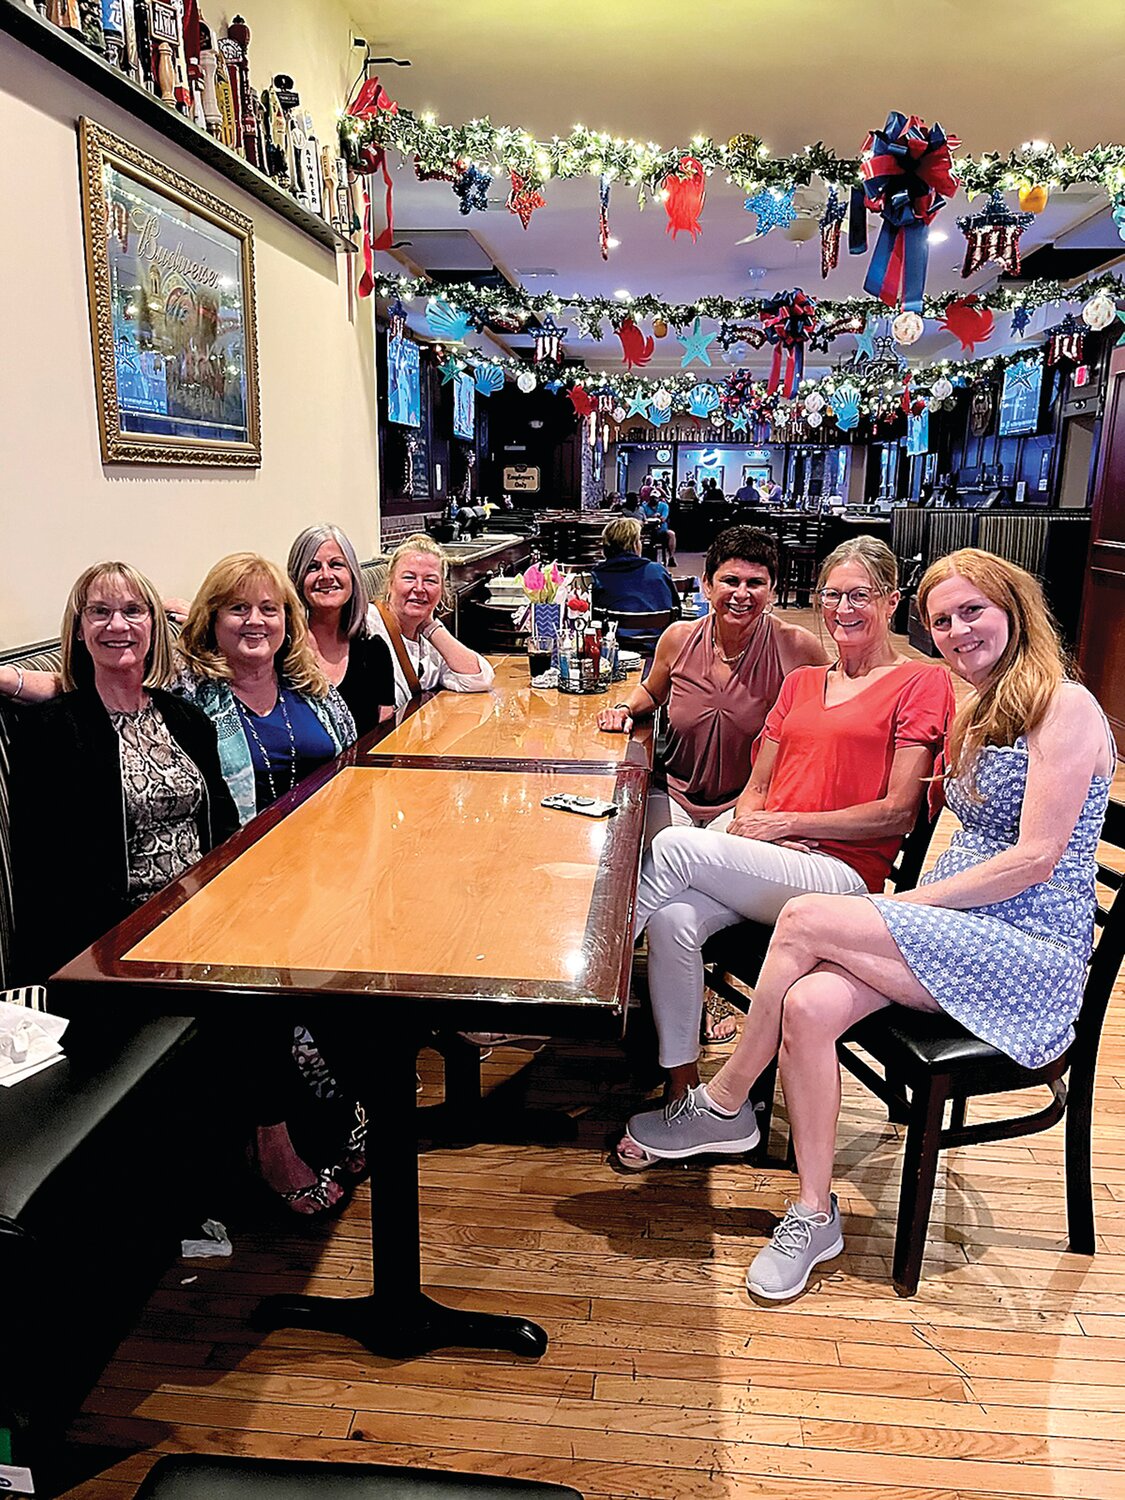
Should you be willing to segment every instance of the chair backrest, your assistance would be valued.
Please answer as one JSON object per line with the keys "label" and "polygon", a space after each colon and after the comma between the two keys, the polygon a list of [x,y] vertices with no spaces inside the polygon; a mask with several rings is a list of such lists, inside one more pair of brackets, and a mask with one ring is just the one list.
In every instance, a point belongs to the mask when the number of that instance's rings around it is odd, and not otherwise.
{"label": "chair backrest", "polygon": [[891,875],[896,892],[911,890],[917,886],[936,826],[937,818],[931,817],[927,795],[923,795],[914,826],[901,845],[898,855],[892,864]]}
{"label": "chair backrest", "polygon": [[617,621],[619,642],[629,648],[639,651],[646,657],[652,654],[662,633],[678,616],[678,612],[671,609],[656,611],[624,611],[608,609],[598,606],[594,612],[606,622]]}
{"label": "chair backrest", "polygon": [[[1069,1053],[1072,1076],[1094,1070],[1105,1015],[1118,974],[1125,959],[1125,877],[1120,870],[1099,859],[1097,867],[1097,880],[1101,889],[1095,914],[1096,944],[1088,971],[1081,1009],[1075,1023],[1076,1038]],[[1125,805],[1110,801],[1102,828],[1102,843],[1119,852],[1125,852]]]}
{"label": "chair backrest", "polygon": [[[10,741],[14,717],[21,711],[17,705],[5,707],[0,713],[0,990],[10,984],[13,944],[13,878],[11,854],[10,810]],[[58,642],[45,642],[18,651],[5,653],[0,658],[3,665],[17,665],[26,670],[58,671],[61,667],[61,651]]]}

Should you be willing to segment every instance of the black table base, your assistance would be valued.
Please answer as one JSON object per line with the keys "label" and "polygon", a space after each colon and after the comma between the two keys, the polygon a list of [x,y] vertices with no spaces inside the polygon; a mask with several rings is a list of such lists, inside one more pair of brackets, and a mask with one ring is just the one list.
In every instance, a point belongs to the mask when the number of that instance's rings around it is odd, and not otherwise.
{"label": "black table base", "polygon": [[[426,1295],[421,1289],[418,1142],[415,1072],[417,1055],[426,1037],[410,1030],[386,1029],[358,1035],[362,1022],[338,1033],[331,1017],[318,1020],[318,1040],[337,1079],[362,1097],[369,1122],[366,1148],[371,1168],[372,1295],[356,1297],[330,1297],[295,1294],[272,1295],[260,1304],[251,1318],[256,1328],[303,1327],[350,1336],[376,1355],[405,1359],[447,1348],[495,1349],[531,1357],[543,1356],[549,1342],[544,1329],[521,1317],[449,1308]],[[377,1058],[378,1077],[374,1084],[367,1070],[370,1058]],[[365,1072],[356,1072],[356,1059],[364,1059]]]}
{"label": "black table base", "polygon": [[302,1328],[341,1334],[355,1340],[374,1354],[392,1359],[405,1359],[448,1348],[494,1349],[537,1358],[546,1352],[549,1337],[541,1327],[525,1318],[450,1308],[419,1292],[407,1305],[390,1306],[384,1295],[349,1298],[282,1294],[266,1298],[253,1313],[253,1325],[259,1329]]}

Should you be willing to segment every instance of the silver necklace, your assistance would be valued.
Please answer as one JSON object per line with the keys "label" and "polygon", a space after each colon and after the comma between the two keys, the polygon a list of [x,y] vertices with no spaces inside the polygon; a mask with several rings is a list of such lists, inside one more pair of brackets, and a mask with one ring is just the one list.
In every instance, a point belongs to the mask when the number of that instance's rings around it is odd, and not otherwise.
{"label": "silver necklace", "polygon": [[[234,694],[237,707],[244,726],[249,732],[261,755],[272,804],[281,794],[277,790],[269,757],[254,725],[250,711],[238,696]],[[297,778],[297,758],[293,730],[286,706],[284,689],[279,684],[278,704],[281,708],[283,720],[288,734],[290,752],[289,761],[290,778],[288,787],[284,788],[284,792],[290,791],[295,787]]]}

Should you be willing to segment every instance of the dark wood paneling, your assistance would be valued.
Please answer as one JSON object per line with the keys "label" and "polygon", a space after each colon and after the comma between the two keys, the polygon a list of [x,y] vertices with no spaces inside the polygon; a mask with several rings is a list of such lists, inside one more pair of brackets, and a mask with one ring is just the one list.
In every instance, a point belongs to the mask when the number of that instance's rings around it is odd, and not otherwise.
{"label": "dark wood paneling", "polygon": [[1089,564],[1078,659],[1085,679],[1104,707],[1119,738],[1125,743],[1125,348],[1117,348],[1112,355],[1093,508]]}

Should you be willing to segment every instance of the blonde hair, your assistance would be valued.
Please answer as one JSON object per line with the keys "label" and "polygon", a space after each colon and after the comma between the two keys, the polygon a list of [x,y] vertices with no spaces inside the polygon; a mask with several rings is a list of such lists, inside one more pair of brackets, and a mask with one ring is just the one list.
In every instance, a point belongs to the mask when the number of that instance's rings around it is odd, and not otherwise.
{"label": "blonde hair", "polygon": [[887,544],[875,537],[861,534],[843,541],[826,557],[821,565],[817,581],[817,589],[824,587],[829,575],[836,567],[854,563],[863,567],[878,590],[885,594],[896,592],[898,585],[898,570],[896,557]]}
{"label": "blonde hair", "polygon": [[120,582],[148,606],[151,622],[151,642],[145,657],[144,688],[164,688],[176,676],[173,640],[160,596],[150,580],[130,565],[119,561],[106,561],[88,567],[73,584],[64,609],[60,630],[61,642],[61,660],[60,681],[64,692],[94,683],[93,662],[79,633],[82,611],[86,604],[90,587],[106,578]]}
{"label": "blonde hair", "polygon": [[618,517],[606,524],[601,536],[601,541],[606,557],[630,553],[640,554],[641,548],[642,526],[639,520],[629,517]]}
{"label": "blonde hair", "polygon": [[214,627],[217,611],[245,598],[250,585],[259,580],[268,584],[285,611],[285,638],[274,660],[278,676],[291,688],[318,698],[326,696],[330,687],[317,662],[310,643],[305,610],[286,574],[276,564],[257,554],[243,552],[227,556],[211,568],[194,599],[178,643],[179,652],[189,670],[202,678],[229,680],[233,675],[229,664],[216,643]]}
{"label": "blonde hair", "polygon": [[441,545],[426,533],[417,533],[408,537],[397,546],[391,554],[386,576],[382,582],[379,592],[380,599],[387,600],[389,593],[389,587],[401,561],[407,554],[418,553],[430,555],[438,559],[442,586],[440,606],[445,612],[452,611],[454,602],[449,580],[448,557]]}
{"label": "blonde hair", "polygon": [[935,561],[925,573],[918,587],[918,608],[928,626],[928,598],[936,587],[956,575],[966,579],[1007,615],[1010,636],[987,684],[957,710],[950,732],[949,759],[953,774],[973,765],[980,750],[989,745],[1011,745],[1019,735],[1032,731],[1043,719],[1057,690],[1068,675],[1068,662],[1039,580],[1017,565],[978,548],[964,548]]}

